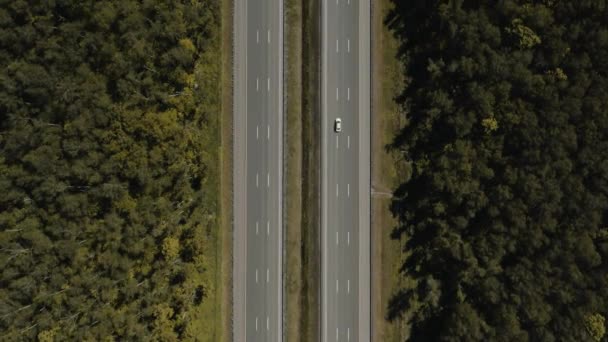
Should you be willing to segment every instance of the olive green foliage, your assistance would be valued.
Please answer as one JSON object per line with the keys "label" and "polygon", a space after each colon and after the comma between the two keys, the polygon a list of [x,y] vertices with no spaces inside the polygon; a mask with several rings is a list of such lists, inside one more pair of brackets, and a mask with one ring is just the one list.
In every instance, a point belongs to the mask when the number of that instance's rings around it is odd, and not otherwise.
{"label": "olive green foliage", "polygon": [[408,280],[392,299],[387,310],[388,320],[407,320],[414,341],[589,341],[603,333],[603,323],[588,314],[608,315],[608,81],[608,5],[603,1],[534,1],[394,0],[394,8],[385,20],[401,44],[399,54],[409,79],[398,100],[409,123],[397,134],[391,148],[402,155],[402,169],[414,165],[412,175],[397,188],[391,210],[400,222],[392,234],[403,241],[408,257],[399,271]]}
{"label": "olive green foliage", "polygon": [[208,278],[209,258],[206,252],[217,229],[217,174],[219,87],[218,1],[122,0],[40,1],[0,0],[0,340],[82,341],[121,340],[171,340],[194,339],[198,309],[214,291]]}
{"label": "olive green foliage", "polygon": [[586,326],[594,341],[600,341],[604,337],[606,332],[605,319],[601,314],[594,314],[585,316]]}

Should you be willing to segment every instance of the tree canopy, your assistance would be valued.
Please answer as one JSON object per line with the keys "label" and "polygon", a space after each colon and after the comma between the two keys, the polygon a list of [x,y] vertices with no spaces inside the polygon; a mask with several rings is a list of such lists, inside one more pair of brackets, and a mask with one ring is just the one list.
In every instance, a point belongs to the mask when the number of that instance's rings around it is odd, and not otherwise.
{"label": "tree canopy", "polygon": [[400,42],[399,56],[409,80],[397,100],[403,108],[408,122],[389,147],[401,152],[402,184],[396,189],[392,209],[399,222],[392,235],[403,240],[408,257],[398,272],[404,277],[415,280],[395,293],[387,309],[388,320],[406,319],[411,327],[410,340],[420,341],[601,341],[605,332],[604,322],[608,312],[608,65],[608,6],[605,1],[540,1],[397,0],[385,21]]}
{"label": "tree canopy", "polygon": [[213,283],[207,280],[212,256],[207,252],[217,232],[217,170],[219,94],[219,5],[217,1],[123,0],[42,1],[2,0],[0,4],[0,201],[0,340],[156,340],[195,339],[197,309],[214,291]]}

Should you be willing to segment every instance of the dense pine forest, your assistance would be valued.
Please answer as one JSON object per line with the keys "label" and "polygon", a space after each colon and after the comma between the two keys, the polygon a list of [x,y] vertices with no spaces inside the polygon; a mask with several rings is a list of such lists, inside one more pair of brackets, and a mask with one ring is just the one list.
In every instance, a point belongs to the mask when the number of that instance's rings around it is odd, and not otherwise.
{"label": "dense pine forest", "polygon": [[211,0],[57,0],[49,1],[0,0],[0,341],[34,340],[47,341],[189,340],[208,335],[213,321],[201,308],[214,297],[213,248],[217,233],[217,180],[219,91],[219,2]]}
{"label": "dense pine forest", "polygon": [[400,222],[391,235],[402,242],[407,257],[397,271],[404,280],[385,311],[388,320],[405,322],[410,327],[406,337],[413,341],[605,341],[608,312],[608,5],[607,1],[506,0],[490,1],[446,0],[393,0],[394,9],[384,20],[400,42],[399,57],[406,71],[407,83],[397,99],[408,122],[389,147],[400,155],[401,184],[396,190],[391,209]]}

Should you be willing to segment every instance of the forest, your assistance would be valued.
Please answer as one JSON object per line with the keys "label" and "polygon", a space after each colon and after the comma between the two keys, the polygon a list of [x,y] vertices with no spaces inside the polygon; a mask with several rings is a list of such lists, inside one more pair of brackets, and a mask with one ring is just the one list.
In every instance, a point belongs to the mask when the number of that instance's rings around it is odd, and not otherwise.
{"label": "forest", "polygon": [[396,189],[390,210],[399,221],[390,234],[400,241],[405,256],[400,268],[392,270],[405,280],[393,294],[384,312],[388,321],[406,323],[405,341],[607,341],[608,293],[608,2],[600,0],[559,1],[502,0],[492,1],[452,0],[392,0],[392,8],[384,21],[399,42],[398,59],[403,66],[407,82],[396,99],[407,122],[387,147],[399,154],[400,185]]}
{"label": "forest", "polygon": [[56,0],[46,1],[0,0],[0,341],[59,341],[196,340],[209,333],[211,318],[203,308],[214,296],[213,248],[218,234],[218,171],[220,84],[219,2],[211,0]]}

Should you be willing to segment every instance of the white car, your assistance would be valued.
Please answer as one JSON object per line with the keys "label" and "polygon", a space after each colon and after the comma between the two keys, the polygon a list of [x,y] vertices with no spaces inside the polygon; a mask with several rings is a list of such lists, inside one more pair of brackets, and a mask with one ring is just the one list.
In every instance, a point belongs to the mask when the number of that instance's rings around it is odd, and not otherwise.
{"label": "white car", "polygon": [[342,129],[342,122],[340,118],[336,118],[335,120],[334,127],[335,132],[340,133]]}

